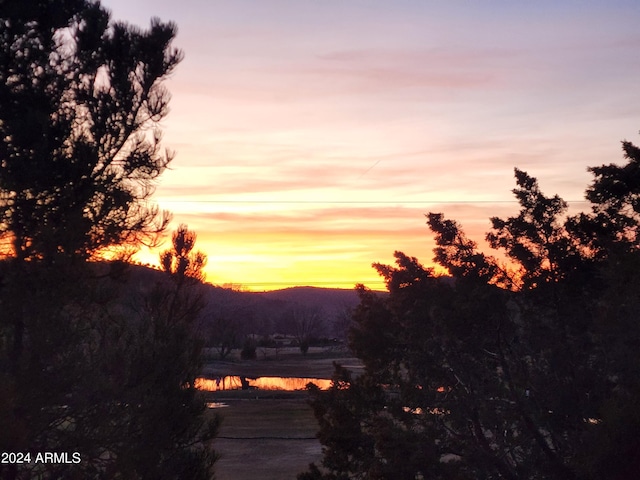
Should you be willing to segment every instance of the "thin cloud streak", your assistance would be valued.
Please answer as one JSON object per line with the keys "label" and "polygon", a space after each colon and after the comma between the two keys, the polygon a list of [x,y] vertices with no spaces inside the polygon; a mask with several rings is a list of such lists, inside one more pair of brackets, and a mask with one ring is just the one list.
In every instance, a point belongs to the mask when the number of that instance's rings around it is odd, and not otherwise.
{"label": "thin cloud streak", "polygon": [[393,250],[403,250],[429,264],[433,245],[423,214],[441,210],[447,217],[458,219],[481,246],[490,216],[515,214],[513,168],[521,168],[538,178],[544,192],[580,202],[590,178],[587,166],[621,161],[620,140],[638,141],[640,92],[639,8],[631,2],[511,2],[467,3],[424,1],[321,2],[280,0],[222,2],[168,2],[104,0],[117,17],[147,26],[151,14],[179,23],[177,45],[185,49],[186,58],[168,84],[173,96],[171,113],[163,125],[165,145],[179,154],[158,183],[155,200],[175,213],[174,224],[187,223],[199,233],[199,247],[209,255],[210,281],[271,285],[331,281],[344,286],[364,278],[379,282],[371,262],[391,263]]}

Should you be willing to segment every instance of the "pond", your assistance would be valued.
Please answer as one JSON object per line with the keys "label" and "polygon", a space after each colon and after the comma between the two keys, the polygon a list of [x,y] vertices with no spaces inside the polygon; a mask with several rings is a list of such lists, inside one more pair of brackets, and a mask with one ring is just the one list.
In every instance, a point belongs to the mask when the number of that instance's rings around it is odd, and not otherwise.
{"label": "pond", "polygon": [[196,388],[206,391],[245,390],[257,389],[262,390],[275,390],[288,391],[305,390],[307,383],[312,383],[321,389],[328,389],[331,385],[331,380],[326,379],[291,377],[260,377],[254,378],[243,376],[223,376],[215,378],[196,378]]}

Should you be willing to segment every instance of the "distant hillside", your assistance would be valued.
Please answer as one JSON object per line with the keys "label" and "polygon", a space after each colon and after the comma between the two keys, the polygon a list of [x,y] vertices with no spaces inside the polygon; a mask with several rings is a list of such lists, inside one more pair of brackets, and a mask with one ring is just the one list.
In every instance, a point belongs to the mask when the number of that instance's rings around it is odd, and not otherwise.
{"label": "distant hillside", "polygon": [[330,314],[336,314],[342,311],[346,308],[354,308],[359,302],[358,296],[355,289],[343,289],[310,287],[302,286],[264,292],[249,292],[253,296],[260,296],[266,299],[282,301],[291,304],[299,304],[312,307],[318,307],[323,309]]}
{"label": "distant hillside", "polygon": [[[200,284],[197,288],[201,289],[206,305],[202,314],[202,323],[205,327],[214,323],[221,318],[229,319],[239,324],[245,334],[252,333],[256,334],[286,333],[289,328],[291,311],[300,307],[317,309],[322,312],[323,321],[325,325],[324,334],[328,336],[343,336],[344,327],[336,327],[336,322],[345,322],[344,313],[359,304],[359,299],[355,289],[345,289],[310,287],[304,286],[264,292],[251,292],[239,291],[207,284]],[[154,284],[167,282],[167,278],[164,272],[140,265],[132,265],[127,272],[128,282],[138,286],[133,289],[139,291],[151,288]]]}

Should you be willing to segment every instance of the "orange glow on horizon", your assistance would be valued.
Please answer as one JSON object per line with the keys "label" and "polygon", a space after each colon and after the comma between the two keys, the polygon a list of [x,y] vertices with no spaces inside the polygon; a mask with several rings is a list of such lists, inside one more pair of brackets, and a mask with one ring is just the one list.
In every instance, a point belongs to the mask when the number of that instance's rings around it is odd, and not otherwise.
{"label": "orange glow on horizon", "polygon": [[[350,289],[360,283],[373,290],[386,290],[384,281],[372,267],[373,263],[394,265],[393,251],[398,250],[415,257],[427,268],[432,267],[436,274],[446,274],[445,270],[431,262],[434,244],[424,216],[429,206],[410,208],[359,208],[357,214],[347,208],[338,209],[317,222],[314,210],[288,212],[294,218],[285,222],[270,218],[252,219],[233,215],[220,218],[216,213],[180,214],[181,218],[198,236],[195,248],[207,255],[206,281],[215,285],[234,284],[251,291],[274,290],[297,286],[309,286]],[[166,240],[164,245],[155,250],[143,249],[133,258],[143,264],[158,265],[159,252],[170,247]],[[484,237],[485,224],[471,221],[467,234],[475,239]],[[347,221],[352,214],[356,220]]]}
{"label": "orange glow on horizon", "polygon": [[[169,232],[182,222],[198,234],[197,249],[208,255],[207,282],[220,285],[233,284],[257,291],[304,285],[351,289],[358,282],[378,291],[386,288],[371,263],[394,264],[393,251],[400,250],[430,268],[435,244],[423,215],[437,211],[461,224],[468,238],[478,243],[480,251],[497,256],[483,241],[492,217],[506,218],[519,210],[512,194],[514,166],[538,178],[545,195],[558,194],[570,203],[583,201],[585,188],[593,178],[585,168],[621,160],[620,139],[636,140],[640,91],[634,83],[640,74],[640,63],[628,61],[636,55],[639,12],[630,2],[609,7],[602,2],[515,2],[506,9],[488,9],[477,3],[437,2],[288,2],[286,10],[267,0],[252,3],[253,15],[247,15],[247,2],[173,2],[103,0],[115,19],[146,26],[152,16],[175,21],[180,29],[174,44],[185,52],[185,58],[165,84],[171,95],[170,114],[161,122],[162,144],[177,155],[158,179],[152,201],[175,215]],[[160,249],[139,252],[133,259],[157,266]]]}

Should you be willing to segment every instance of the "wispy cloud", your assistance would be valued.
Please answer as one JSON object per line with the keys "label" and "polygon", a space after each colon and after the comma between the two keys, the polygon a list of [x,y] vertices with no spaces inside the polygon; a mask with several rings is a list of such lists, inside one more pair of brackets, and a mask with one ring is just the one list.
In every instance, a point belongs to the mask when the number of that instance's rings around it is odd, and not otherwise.
{"label": "wispy cloud", "polygon": [[423,214],[435,210],[460,221],[481,246],[490,216],[514,214],[517,208],[512,196],[514,165],[539,178],[543,191],[579,201],[590,178],[586,166],[621,161],[619,140],[637,140],[640,63],[639,9],[631,2],[491,2],[491,6],[470,2],[363,2],[278,0],[223,2],[168,2],[105,0],[116,16],[146,25],[152,13],[179,22],[178,44],[186,50],[186,58],[168,85],[173,95],[172,112],[163,125],[166,145],[179,153],[170,169],[159,181],[155,200],[175,213],[175,223],[186,222],[198,231],[200,247],[210,255],[210,281],[281,285],[291,283],[379,281],[369,265],[374,261],[393,262],[392,252],[398,248],[428,264],[433,246]]}

